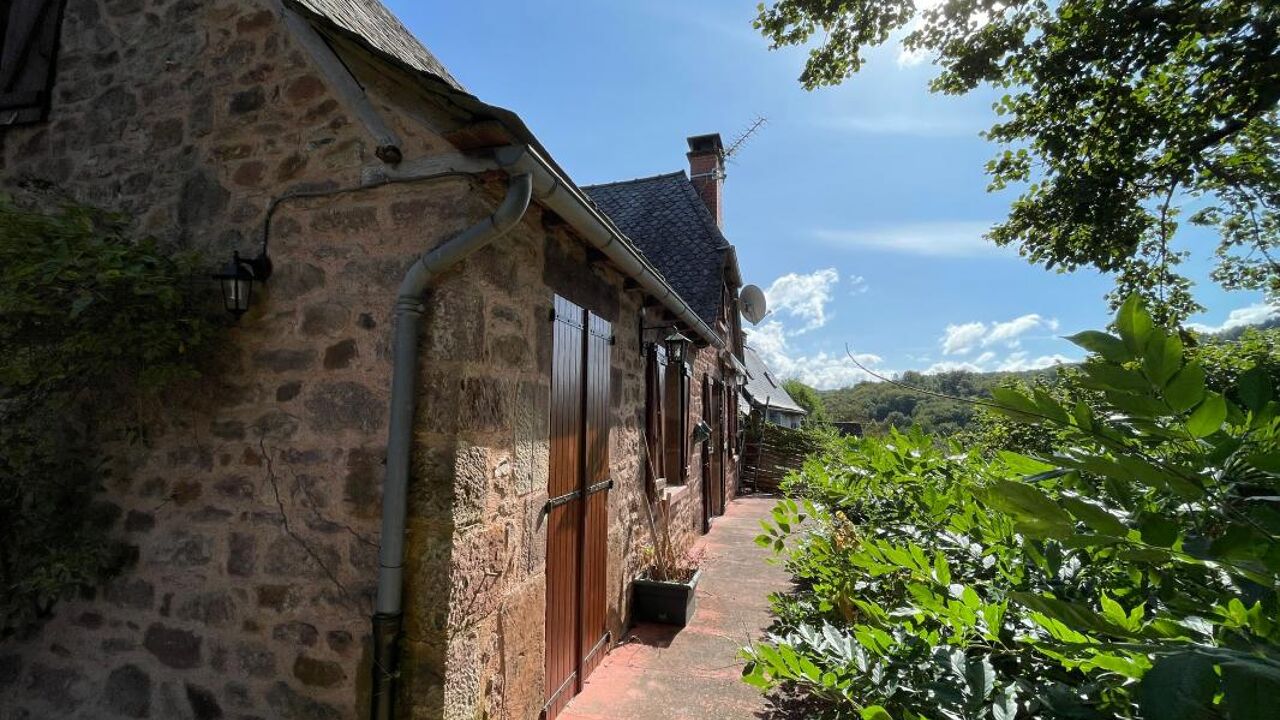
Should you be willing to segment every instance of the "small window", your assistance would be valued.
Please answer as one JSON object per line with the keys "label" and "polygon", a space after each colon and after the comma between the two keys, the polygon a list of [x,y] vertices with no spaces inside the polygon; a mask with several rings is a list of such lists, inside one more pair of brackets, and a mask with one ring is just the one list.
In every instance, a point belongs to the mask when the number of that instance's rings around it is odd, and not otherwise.
{"label": "small window", "polygon": [[683,484],[687,481],[689,460],[690,410],[691,370],[687,363],[667,364],[666,370],[664,414],[665,420],[665,455],[666,479],[669,484]]}
{"label": "small window", "polygon": [[646,477],[647,487],[651,495],[656,495],[660,484],[666,480],[666,440],[665,411],[667,378],[665,350],[657,343],[649,346],[646,358],[646,402],[645,406],[646,418],[646,450],[648,459],[646,463]]}
{"label": "small window", "polygon": [[47,115],[64,0],[0,0],[0,125],[15,125],[43,121]]}

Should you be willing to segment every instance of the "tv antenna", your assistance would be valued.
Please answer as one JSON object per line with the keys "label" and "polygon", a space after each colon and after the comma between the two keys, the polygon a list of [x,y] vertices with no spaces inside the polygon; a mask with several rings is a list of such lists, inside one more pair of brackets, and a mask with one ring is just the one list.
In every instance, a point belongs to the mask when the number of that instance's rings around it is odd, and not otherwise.
{"label": "tv antenna", "polygon": [[735,154],[742,150],[752,137],[755,134],[767,123],[767,118],[758,114],[745,131],[741,132],[730,144],[728,148],[724,151],[724,157],[726,161],[731,160]]}

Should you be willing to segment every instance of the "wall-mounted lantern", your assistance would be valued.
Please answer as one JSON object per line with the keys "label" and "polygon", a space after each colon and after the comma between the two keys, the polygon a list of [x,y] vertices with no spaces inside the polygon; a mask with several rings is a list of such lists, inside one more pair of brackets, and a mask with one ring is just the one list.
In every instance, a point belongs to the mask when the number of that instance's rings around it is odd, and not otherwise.
{"label": "wall-mounted lantern", "polygon": [[237,319],[249,309],[254,282],[265,282],[272,274],[272,263],[265,253],[248,260],[241,258],[238,252],[234,252],[232,258],[224,267],[222,271],[213,276],[220,284],[225,309]]}
{"label": "wall-mounted lantern", "polygon": [[673,328],[672,333],[665,338],[664,343],[667,354],[668,362],[675,364],[681,364],[685,362],[690,341],[690,339],[679,332],[678,328]]}

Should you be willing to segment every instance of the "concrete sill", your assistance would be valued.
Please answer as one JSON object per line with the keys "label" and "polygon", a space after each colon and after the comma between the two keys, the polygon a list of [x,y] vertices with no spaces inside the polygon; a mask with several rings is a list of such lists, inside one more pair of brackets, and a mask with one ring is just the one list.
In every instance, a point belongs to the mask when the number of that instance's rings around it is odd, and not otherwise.
{"label": "concrete sill", "polygon": [[662,495],[662,501],[669,506],[681,502],[683,498],[688,496],[688,485],[670,485],[663,488]]}

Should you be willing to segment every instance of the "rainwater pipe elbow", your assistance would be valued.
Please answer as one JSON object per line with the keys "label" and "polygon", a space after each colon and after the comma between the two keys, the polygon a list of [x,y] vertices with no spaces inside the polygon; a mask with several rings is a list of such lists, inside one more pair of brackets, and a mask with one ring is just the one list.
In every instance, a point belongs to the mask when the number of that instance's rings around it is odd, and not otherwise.
{"label": "rainwater pipe elbow", "polygon": [[402,627],[403,573],[407,502],[419,360],[419,344],[426,292],[441,273],[502,236],[518,224],[528,209],[533,193],[533,176],[526,171],[510,175],[506,195],[495,212],[419,257],[407,271],[399,288],[394,309],[394,348],[386,470],[383,493],[378,582],[373,627],[373,651],[370,719],[375,720],[393,720],[398,674],[399,641]]}

